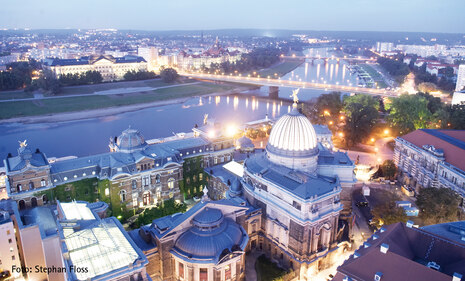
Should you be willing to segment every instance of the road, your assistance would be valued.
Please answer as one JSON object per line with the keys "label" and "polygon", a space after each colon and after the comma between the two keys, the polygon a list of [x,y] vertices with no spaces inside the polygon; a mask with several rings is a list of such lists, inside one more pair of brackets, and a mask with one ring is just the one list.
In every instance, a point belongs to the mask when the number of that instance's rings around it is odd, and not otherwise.
{"label": "road", "polygon": [[175,87],[190,85],[198,84],[202,82],[193,82],[191,83],[186,83],[166,86],[158,87],[138,87],[122,88],[118,88],[109,90],[94,92],[96,93],[66,95],[50,96],[44,96],[41,94],[34,94],[33,98],[12,99],[6,100],[0,100],[0,102],[6,102],[27,101],[31,101],[51,99],[67,98],[87,96],[102,95],[110,95],[125,94],[136,93],[141,92],[152,91],[160,89]]}
{"label": "road", "polygon": [[370,146],[366,145],[365,148],[372,150],[372,152],[365,152],[349,150],[347,151],[350,159],[355,162],[359,157],[359,164],[362,164],[371,166],[375,166],[382,163],[386,160],[392,160],[394,152],[389,146],[388,143],[393,140],[393,137],[387,137],[376,140],[374,146]]}
{"label": "road", "polygon": [[347,92],[356,93],[368,94],[387,97],[397,97],[399,93],[392,90],[368,88],[333,84],[289,80],[269,78],[253,77],[244,77],[239,75],[235,76],[231,75],[209,74],[201,73],[180,73],[180,75],[195,79],[202,79],[216,81],[220,81],[236,83],[250,84],[262,86],[271,86],[282,87],[299,88],[322,89],[326,90]]}

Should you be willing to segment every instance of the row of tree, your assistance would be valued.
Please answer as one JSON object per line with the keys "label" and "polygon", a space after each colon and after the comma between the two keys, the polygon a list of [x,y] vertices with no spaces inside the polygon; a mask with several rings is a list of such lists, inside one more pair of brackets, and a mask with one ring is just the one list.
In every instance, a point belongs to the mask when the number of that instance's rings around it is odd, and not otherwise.
{"label": "row of tree", "polygon": [[282,53],[281,49],[275,48],[257,48],[252,51],[246,54],[242,55],[241,59],[233,63],[228,61],[220,63],[213,63],[208,67],[204,65],[201,68],[202,71],[216,72],[223,73],[227,74],[236,72],[241,73],[253,71],[258,70],[263,68],[267,68],[279,61],[279,58]]}
{"label": "row of tree", "polygon": [[15,62],[11,63],[6,66],[6,71],[0,72],[0,90],[15,90],[24,88],[32,84],[32,80],[33,72],[40,70],[42,65],[33,59],[28,62]]}
{"label": "row of tree", "polygon": [[410,74],[410,70],[408,66],[400,59],[391,59],[383,57],[378,57],[377,61],[389,74],[393,76],[398,83],[402,83],[404,80],[406,75]]}
{"label": "row of tree", "polygon": [[123,75],[124,80],[129,81],[143,80],[147,80],[156,78],[160,77],[157,75],[152,71],[144,71],[140,70],[136,72],[137,71],[132,70],[125,73],[124,77]]}

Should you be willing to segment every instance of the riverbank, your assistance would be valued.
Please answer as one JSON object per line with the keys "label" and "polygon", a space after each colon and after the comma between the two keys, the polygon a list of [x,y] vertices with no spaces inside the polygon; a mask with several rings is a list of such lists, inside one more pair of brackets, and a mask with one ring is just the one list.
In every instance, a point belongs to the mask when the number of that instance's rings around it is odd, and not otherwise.
{"label": "riverbank", "polygon": [[[153,107],[182,103],[194,97],[203,97],[223,95],[228,95],[252,89],[251,86],[227,84],[214,84],[202,82],[201,84],[191,85],[185,85],[174,88],[166,88],[145,93],[146,92],[105,96],[94,96],[61,98],[50,100],[15,102],[11,102],[0,104],[0,119],[0,124],[11,123],[21,123],[25,124],[62,122],[79,120],[102,117]],[[16,112],[24,115],[5,118],[6,114],[13,114]],[[35,110],[29,114],[24,114],[26,108]]]}

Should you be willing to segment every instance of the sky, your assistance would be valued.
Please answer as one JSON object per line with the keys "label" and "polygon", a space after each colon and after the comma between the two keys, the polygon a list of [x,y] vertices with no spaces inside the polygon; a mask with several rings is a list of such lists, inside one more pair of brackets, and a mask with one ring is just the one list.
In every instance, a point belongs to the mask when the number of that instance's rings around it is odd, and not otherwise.
{"label": "sky", "polygon": [[141,30],[200,30],[242,28],[305,30],[368,31],[442,32],[447,33],[465,33],[465,0],[298,0],[277,1],[273,0],[157,0],[17,0],[0,0],[0,28],[62,29],[67,28],[83,29],[106,28]]}

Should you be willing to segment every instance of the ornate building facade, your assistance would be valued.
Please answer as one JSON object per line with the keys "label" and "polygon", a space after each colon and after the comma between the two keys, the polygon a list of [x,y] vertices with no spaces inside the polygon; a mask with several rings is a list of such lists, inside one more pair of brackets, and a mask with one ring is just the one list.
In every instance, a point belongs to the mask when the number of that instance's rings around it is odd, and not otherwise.
{"label": "ornate building facade", "polygon": [[[109,185],[100,191],[102,195],[119,202],[127,209],[151,206],[168,199],[184,200],[179,187],[184,180],[183,173],[185,160],[189,160],[200,156],[202,168],[232,160],[233,141],[220,134],[208,137],[204,134],[198,133],[168,141],[148,144],[140,132],[130,128],[122,132],[120,136],[110,139],[110,152],[101,154],[58,161],[50,163],[44,153],[38,150],[32,152],[25,142],[21,143],[17,156],[9,155],[4,161],[7,176],[6,187],[9,197],[17,201],[20,209],[41,205],[52,199],[44,192],[57,186],[64,185],[82,180],[95,178],[101,180],[109,180]],[[71,194],[67,201],[73,199]]]}

